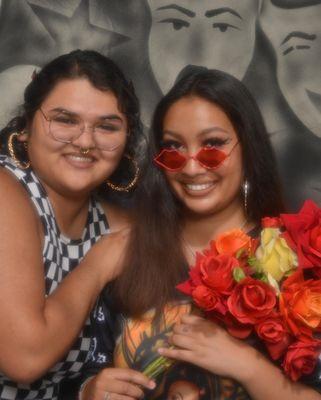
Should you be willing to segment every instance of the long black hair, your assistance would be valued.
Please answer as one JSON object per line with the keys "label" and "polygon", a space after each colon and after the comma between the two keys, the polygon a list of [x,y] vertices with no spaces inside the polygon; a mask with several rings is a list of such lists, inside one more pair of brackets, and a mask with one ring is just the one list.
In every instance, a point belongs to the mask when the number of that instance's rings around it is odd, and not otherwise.
{"label": "long black hair", "polygon": [[[220,107],[226,114],[232,123],[241,145],[243,162],[244,176],[249,183],[250,189],[248,197],[248,218],[256,222],[260,221],[263,216],[275,214],[283,205],[280,186],[274,153],[259,109],[253,97],[245,86],[239,80],[224,72],[216,70],[203,70],[199,72],[191,71],[175,84],[168,94],[160,101],[155,111],[152,126],[152,133],[150,138],[149,155],[149,162],[160,151],[163,132],[163,121],[168,110],[175,102],[184,97],[195,96],[205,99]],[[150,175],[152,179],[157,180],[157,184],[162,186],[162,191],[169,188],[163,173],[153,167],[154,173]],[[148,182],[149,187],[153,186],[154,182]]]}
{"label": "long black hair", "polygon": [[178,296],[174,286],[186,276],[187,270],[181,244],[182,208],[170,189],[163,172],[153,165],[152,160],[161,148],[164,118],[170,107],[176,102],[184,97],[195,96],[205,99],[220,107],[232,122],[241,144],[244,176],[248,180],[250,187],[248,199],[248,219],[258,224],[263,216],[275,216],[284,210],[280,184],[275,159],[259,108],[248,90],[240,81],[228,74],[217,70],[201,70],[186,73],[163,98],[156,108],[153,119],[147,158],[148,167],[138,194],[137,215],[137,224],[132,234],[126,267],[119,279],[115,282],[114,293],[121,308],[130,314],[137,315],[153,306],[159,309],[167,302]]}

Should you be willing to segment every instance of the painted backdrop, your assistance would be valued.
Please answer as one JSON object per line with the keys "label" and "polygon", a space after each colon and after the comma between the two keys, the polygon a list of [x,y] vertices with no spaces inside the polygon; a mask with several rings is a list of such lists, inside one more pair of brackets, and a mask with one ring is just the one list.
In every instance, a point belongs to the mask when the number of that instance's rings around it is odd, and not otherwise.
{"label": "painted backdrop", "polygon": [[141,101],[144,124],[148,127],[151,113],[156,102],[172,85],[180,71],[187,65],[201,65],[229,72],[244,82],[255,96],[262,112],[275,149],[289,204],[295,210],[307,196],[321,204],[321,0],[0,0],[0,125],[2,126],[15,114],[17,107],[21,102],[23,89],[30,80],[33,71],[58,55],[76,48],[93,48],[114,59],[134,83]]}

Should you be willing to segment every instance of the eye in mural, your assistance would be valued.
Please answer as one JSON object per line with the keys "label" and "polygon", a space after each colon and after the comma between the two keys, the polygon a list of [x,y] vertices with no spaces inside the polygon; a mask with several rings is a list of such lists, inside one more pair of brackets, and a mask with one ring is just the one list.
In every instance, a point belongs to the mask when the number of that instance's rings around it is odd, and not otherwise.
{"label": "eye in mural", "polygon": [[238,78],[242,79],[245,74],[253,55],[255,41],[256,21],[258,14],[259,0],[204,0],[200,1],[184,0],[147,0],[153,17],[149,39],[149,59],[155,77],[161,89],[165,94],[172,85],[179,72],[187,65],[200,65],[226,71]]}
{"label": "eye in mural", "polygon": [[277,80],[283,95],[291,108],[304,125],[317,136],[321,139],[321,14],[321,0],[313,0],[289,1],[283,0],[264,0],[261,18],[261,24],[264,31],[274,49],[277,61]]}

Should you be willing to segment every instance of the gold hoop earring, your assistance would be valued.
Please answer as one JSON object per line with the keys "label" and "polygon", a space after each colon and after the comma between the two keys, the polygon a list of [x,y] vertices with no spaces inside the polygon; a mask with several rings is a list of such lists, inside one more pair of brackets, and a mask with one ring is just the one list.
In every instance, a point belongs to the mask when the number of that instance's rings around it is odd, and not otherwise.
{"label": "gold hoop earring", "polygon": [[128,155],[124,155],[125,158],[129,160],[132,164],[134,169],[134,176],[132,180],[126,185],[125,186],[117,185],[108,180],[106,181],[106,185],[112,189],[112,190],[120,192],[128,192],[135,187],[136,184],[138,180],[139,174],[139,169],[137,161],[132,157]]}
{"label": "gold hoop earring", "polygon": [[[14,144],[13,142],[15,137],[19,137],[22,133],[13,132],[10,136],[9,136],[7,144],[10,156],[13,160],[17,167],[21,168],[22,169],[26,169],[30,167],[30,162],[21,162],[17,157],[14,150]],[[25,146],[26,148],[26,143]]]}

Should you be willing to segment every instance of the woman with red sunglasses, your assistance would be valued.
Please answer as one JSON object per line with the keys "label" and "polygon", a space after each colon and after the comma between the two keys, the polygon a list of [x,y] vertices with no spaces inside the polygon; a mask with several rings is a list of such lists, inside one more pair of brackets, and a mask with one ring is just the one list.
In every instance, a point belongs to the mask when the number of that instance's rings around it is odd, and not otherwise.
{"label": "woman with red sunglasses", "polygon": [[[273,399],[312,400],[321,398],[316,391],[300,383],[292,383],[270,362],[252,346],[234,338],[214,323],[189,313],[189,305],[183,302],[175,286],[186,279],[189,265],[194,265],[197,250],[201,251],[218,235],[234,228],[240,228],[256,236],[261,217],[277,215],[284,210],[275,159],[258,107],[248,91],[241,82],[223,72],[202,70],[189,73],[182,78],[159,103],[154,114],[144,181],[137,204],[138,224],[133,228],[125,266],[122,274],[106,293],[106,303],[111,307],[109,298],[113,298],[114,308],[122,313],[115,325],[118,329],[114,359],[115,366],[144,370],[155,357],[155,349],[171,337],[170,342],[175,348],[163,348],[162,355],[178,361],[157,378],[157,388],[144,396],[149,399],[249,399],[268,400]],[[108,368],[87,382],[83,395],[84,400],[121,399],[135,398],[134,393],[128,393],[128,397],[115,397]],[[168,383],[191,381],[198,392],[188,394],[188,384],[171,398],[164,394]],[[96,346],[93,357],[98,360],[99,348],[103,343],[98,320]]]}

